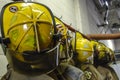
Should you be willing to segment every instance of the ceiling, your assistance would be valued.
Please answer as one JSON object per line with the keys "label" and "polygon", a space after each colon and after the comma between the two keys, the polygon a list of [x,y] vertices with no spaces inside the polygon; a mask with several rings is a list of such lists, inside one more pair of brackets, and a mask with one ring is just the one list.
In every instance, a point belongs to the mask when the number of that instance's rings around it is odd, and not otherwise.
{"label": "ceiling", "polygon": [[113,33],[120,32],[120,28],[119,30],[120,26],[120,0],[93,0],[99,12],[103,18],[104,22],[104,25],[102,24],[101,23],[102,27],[105,27],[103,26],[107,24],[107,26],[111,31]]}
{"label": "ceiling", "polygon": [[[109,31],[110,29],[111,33],[119,33],[120,31],[120,0],[93,0],[94,3],[97,8],[99,13],[103,19],[104,21],[104,23],[99,26],[101,27],[105,27],[106,28],[107,27]],[[120,43],[120,39],[115,39],[117,40],[114,40],[116,50],[120,50],[120,45],[119,47]]]}

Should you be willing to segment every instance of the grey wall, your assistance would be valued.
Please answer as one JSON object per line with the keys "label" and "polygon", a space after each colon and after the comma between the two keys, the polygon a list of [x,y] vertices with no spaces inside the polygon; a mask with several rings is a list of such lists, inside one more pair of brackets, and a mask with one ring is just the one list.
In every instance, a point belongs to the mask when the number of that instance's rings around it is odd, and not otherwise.
{"label": "grey wall", "polygon": [[45,4],[46,5],[51,9],[55,16],[59,17],[60,18],[61,16],[61,21],[62,19],[65,23],[70,24],[75,27],[76,25],[75,11],[74,2],[74,0],[34,0],[34,1]]}
{"label": "grey wall", "polygon": [[12,1],[9,0],[0,0],[0,11],[4,5]]}

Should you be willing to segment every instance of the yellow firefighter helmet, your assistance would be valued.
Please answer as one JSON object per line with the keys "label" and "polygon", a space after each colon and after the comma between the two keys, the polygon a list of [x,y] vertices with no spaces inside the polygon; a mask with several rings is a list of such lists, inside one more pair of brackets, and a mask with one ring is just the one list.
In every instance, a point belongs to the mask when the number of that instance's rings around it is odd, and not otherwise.
{"label": "yellow firefighter helmet", "polygon": [[67,28],[59,18],[55,17],[55,19],[57,31],[58,34],[61,34],[62,39],[63,39],[67,38],[67,34],[68,30]]}
{"label": "yellow firefighter helmet", "polygon": [[107,47],[105,48],[107,48],[107,52],[109,56],[109,63],[115,62],[115,54],[113,50]]}
{"label": "yellow firefighter helmet", "polygon": [[95,45],[94,56],[94,63],[98,65],[103,65],[114,61],[115,57],[114,59],[114,55],[113,51],[104,44],[100,42],[97,42],[96,47]]}
{"label": "yellow firefighter helmet", "polygon": [[75,57],[75,60],[76,58],[79,63],[93,63],[93,48],[90,41],[82,37],[82,36],[78,31],[76,34],[76,38],[72,40],[72,44],[73,50],[76,52],[73,54],[77,55]]}
{"label": "yellow firefighter helmet", "polygon": [[2,12],[1,17],[2,15],[1,28],[2,36],[1,40],[2,44],[10,65],[12,65],[15,70],[19,72],[27,73],[29,74],[30,72],[34,73],[38,73],[40,74],[49,72],[57,67],[59,63],[59,52],[60,54],[59,48],[60,46],[59,39],[55,39],[58,38],[56,25],[54,17],[50,9],[44,5],[42,4],[30,2],[26,3],[22,2],[13,2],[4,6],[3,10],[2,8]]}

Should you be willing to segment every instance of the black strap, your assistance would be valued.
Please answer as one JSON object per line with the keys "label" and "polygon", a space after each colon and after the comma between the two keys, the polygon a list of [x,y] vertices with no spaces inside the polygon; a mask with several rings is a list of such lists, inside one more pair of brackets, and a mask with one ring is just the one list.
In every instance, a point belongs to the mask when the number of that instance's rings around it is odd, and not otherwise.
{"label": "black strap", "polygon": [[54,71],[58,78],[58,80],[66,80],[62,74],[57,70],[59,69],[55,69]]}

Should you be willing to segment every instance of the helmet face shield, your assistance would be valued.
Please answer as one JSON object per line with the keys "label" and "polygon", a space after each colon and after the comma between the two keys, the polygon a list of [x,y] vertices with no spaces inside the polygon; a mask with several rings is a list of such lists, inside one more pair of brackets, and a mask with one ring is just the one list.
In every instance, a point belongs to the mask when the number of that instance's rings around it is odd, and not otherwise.
{"label": "helmet face shield", "polygon": [[[6,55],[8,58],[9,63],[11,63],[15,69],[17,69],[25,71],[37,71],[40,73],[48,72],[52,70],[57,66],[58,66],[59,60],[58,54],[59,52],[59,45],[53,38],[54,34],[56,34],[55,20],[51,11],[49,8],[42,4],[35,3],[13,2],[15,3],[10,3],[4,6],[3,10],[2,8],[1,20],[2,18],[1,25],[2,38],[7,38],[11,41],[8,43],[6,41],[5,47],[6,45],[6,51],[4,52],[8,53]],[[4,46],[4,43],[3,44]]]}
{"label": "helmet face shield", "polygon": [[17,58],[10,54],[14,53],[8,49],[8,51],[6,53],[6,55],[8,59],[9,63],[12,63],[9,65],[13,66],[13,69],[18,72],[23,74],[32,75],[39,74],[43,74],[47,73],[46,74],[54,70],[59,64],[59,58],[60,60],[59,55],[60,51],[59,50],[60,46],[59,48],[60,45],[59,44],[54,48],[52,49],[54,50],[48,51],[45,53],[39,54],[35,53],[37,54],[33,54],[36,52],[27,52],[23,53],[23,56],[26,61],[29,61],[29,63],[27,62],[23,62],[21,61]]}

